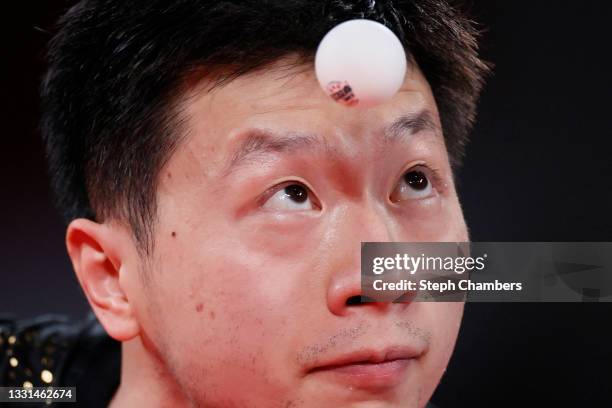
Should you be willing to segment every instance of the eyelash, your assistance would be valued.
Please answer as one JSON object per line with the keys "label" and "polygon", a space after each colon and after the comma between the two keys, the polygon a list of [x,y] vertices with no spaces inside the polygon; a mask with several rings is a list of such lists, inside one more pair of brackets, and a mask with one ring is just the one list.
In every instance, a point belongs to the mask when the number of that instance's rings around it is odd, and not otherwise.
{"label": "eyelash", "polygon": [[295,184],[300,184],[304,186],[310,193],[309,199],[310,197],[313,201],[313,204],[321,209],[321,205],[316,196],[314,195],[313,190],[309,184],[302,180],[296,179],[288,179],[283,181],[279,182],[265,190],[259,197],[257,201],[258,206],[261,207],[265,204],[267,200],[280,190],[290,185]]}
{"label": "eyelash", "polygon": [[[396,185],[407,172],[418,170],[423,171],[432,184],[432,185],[438,192],[442,192],[445,185],[443,181],[442,171],[439,169],[423,162],[414,164],[401,172],[399,177],[396,182]],[[322,209],[322,206],[312,189],[305,181],[297,179],[288,179],[277,183],[264,191],[257,200],[257,203],[260,207],[264,205],[268,199],[281,189],[293,184],[301,184],[306,187],[311,194],[310,198],[313,199],[313,204]]]}

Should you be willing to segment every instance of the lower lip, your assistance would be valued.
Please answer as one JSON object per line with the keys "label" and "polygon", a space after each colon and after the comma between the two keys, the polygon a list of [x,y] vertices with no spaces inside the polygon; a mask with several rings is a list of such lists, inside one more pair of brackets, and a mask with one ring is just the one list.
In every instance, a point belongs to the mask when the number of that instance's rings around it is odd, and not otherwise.
{"label": "lower lip", "polygon": [[330,375],[336,380],[344,384],[357,388],[373,391],[381,391],[398,386],[403,381],[411,359],[399,359],[376,363],[359,363],[321,369],[319,373],[325,375]]}

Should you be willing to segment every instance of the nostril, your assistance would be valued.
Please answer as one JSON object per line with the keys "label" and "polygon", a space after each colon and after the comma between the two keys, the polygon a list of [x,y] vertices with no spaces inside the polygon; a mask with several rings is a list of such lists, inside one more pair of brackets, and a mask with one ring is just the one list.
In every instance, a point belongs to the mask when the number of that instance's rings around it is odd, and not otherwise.
{"label": "nostril", "polygon": [[359,305],[363,302],[361,300],[361,296],[350,296],[346,301],[346,306],[352,306]]}
{"label": "nostril", "polygon": [[366,296],[362,296],[356,295],[357,296],[352,296],[347,299],[346,302],[346,306],[356,306],[365,304],[369,302],[373,302],[375,300]]}

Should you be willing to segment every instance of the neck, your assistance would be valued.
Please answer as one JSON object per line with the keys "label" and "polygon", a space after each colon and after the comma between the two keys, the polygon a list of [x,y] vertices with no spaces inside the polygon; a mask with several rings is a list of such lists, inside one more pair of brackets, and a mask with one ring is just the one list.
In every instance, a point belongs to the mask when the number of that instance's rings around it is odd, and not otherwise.
{"label": "neck", "polygon": [[140,336],[122,343],[121,383],[111,402],[110,408],[145,407],[160,407],[164,406],[173,407],[186,407],[191,406],[181,388],[168,371],[164,363],[157,357],[155,352],[144,345],[142,340]]}

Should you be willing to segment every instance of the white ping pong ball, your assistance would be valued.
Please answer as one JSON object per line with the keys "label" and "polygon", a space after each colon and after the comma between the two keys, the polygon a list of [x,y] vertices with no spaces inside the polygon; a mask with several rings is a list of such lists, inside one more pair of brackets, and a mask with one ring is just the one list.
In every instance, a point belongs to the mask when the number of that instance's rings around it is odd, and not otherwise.
{"label": "white ping pong ball", "polygon": [[402,86],[406,74],[407,62],[405,51],[400,41],[394,33],[384,25],[374,21],[365,19],[357,19],[344,22],[336,26],[325,35],[318,47],[315,58],[315,71],[318,81],[325,92],[338,102],[350,106],[371,106],[383,102],[392,98]]}

